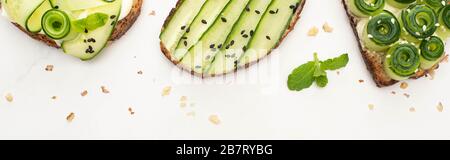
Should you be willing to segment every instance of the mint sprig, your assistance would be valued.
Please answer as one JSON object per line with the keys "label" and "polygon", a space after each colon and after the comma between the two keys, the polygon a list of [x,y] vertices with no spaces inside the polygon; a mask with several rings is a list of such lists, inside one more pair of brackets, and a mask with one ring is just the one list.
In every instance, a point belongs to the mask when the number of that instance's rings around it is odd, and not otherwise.
{"label": "mint sprig", "polygon": [[306,63],[300,66],[293,70],[293,72],[289,75],[288,80],[288,88],[293,91],[300,91],[305,89],[311,87],[314,82],[316,82],[317,86],[322,87],[320,88],[326,87],[328,83],[328,79],[326,71],[329,70],[336,70],[345,67],[349,61],[348,54],[344,54],[338,57],[324,61],[319,61],[317,53],[314,53],[314,60]]}

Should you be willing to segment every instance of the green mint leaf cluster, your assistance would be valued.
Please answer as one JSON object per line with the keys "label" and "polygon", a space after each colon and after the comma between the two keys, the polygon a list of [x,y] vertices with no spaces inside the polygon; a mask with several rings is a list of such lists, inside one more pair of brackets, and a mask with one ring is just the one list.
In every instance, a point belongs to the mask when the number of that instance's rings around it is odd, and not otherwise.
{"label": "green mint leaf cluster", "polygon": [[300,66],[293,70],[293,72],[289,75],[288,80],[288,88],[293,91],[300,91],[307,88],[311,87],[314,82],[316,82],[317,86],[322,87],[320,88],[326,87],[328,83],[328,79],[326,71],[335,70],[345,67],[349,61],[348,54],[344,54],[336,58],[325,60],[327,61],[319,61],[317,53],[314,53],[314,60],[306,63]]}
{"label": "green mint leaf cluster", "polygon": [[82,33],[86,30],[92,31],[105,25],[109,18],[107,14],[101,13],[95,13],[90,15],[85,18],[77,20],[73,22],[74,29],[78,32]]}

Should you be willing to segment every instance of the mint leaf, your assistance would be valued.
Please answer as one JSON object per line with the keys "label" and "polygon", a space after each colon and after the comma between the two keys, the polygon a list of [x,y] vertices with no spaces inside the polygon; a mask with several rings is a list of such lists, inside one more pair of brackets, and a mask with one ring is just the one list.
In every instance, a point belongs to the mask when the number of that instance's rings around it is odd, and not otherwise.
{"label": "mint leaf", "polygon": [[105,25],[107,22],[109,18],[107,14],[101,13],[95,13],[90,15],[85,18],[77,20],[72,22],[74,28],[76,32],[82,33],[86,30],[92,31]]}
{"label": "mint leaf", "polygon": [[319,59],[318,58],[318,57],[317,53],[314,53],[314,57],[315,67],[316,68],[314,72],[314,77],[325,76],[326,74],[325,69],[324,71],[321,67],[321,63]]}
{"label": "mint leaf", "polygon": [[321,63],[321,69],[324,70],[336,70],[344,67],[348,64],[349,60],[348,54],[344,54],[336,58],[326,60]]}
{"label": "mint leaf", "polygon": [[322,76],[316,77],[315,81],[317,85],[318,86],[322,88],[326,87],[328,83],[328,79],[326,75],[324,76]]}
{"label": "mint leaf", "polygon": [[289,76],[288,79],[288,88],[293,91],[300,91],[304,89],[309,88],[313,83],[315,78],[314,77],[314,73],[316,69],[316,63],[313,61],[311,61],[307,63],[300,66],[294,70],[293,71]]}

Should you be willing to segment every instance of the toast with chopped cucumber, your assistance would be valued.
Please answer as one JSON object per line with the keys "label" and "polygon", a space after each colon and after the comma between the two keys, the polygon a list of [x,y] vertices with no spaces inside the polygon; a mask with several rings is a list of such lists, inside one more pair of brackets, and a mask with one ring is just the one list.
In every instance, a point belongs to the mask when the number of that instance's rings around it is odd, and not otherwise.
{"label": "toast with chopped cucumber", "polygon": [[122,37],[131,27],[140,15],[143,0],[43,0],[0,0],[0,8],[4,15],[17,27],[35,40],[39,40],[52,47],[60,48],[67,54],[74,56],[83,60],[88,60],[92,59],[100,53],[109,43]]}
{"label": "toast with chopped cucumber", "polygon": [[299,18],[306,0],[179,0],[175,8],[171,11],[162,28],[160,36],[160,44],[163,54],[172,62],[178,66],[194,75],[203,77],[216,76],[236,71],[238,68],[245,67],[257,62],[262,58],[268,55],[275,48],[279,46],[282,41],[294,27]]}
{"label": "toast with chopped cucumber", "polygon": [[450,6],[448,0],[376,0],[369,1],[363,0],[342,0],[351,24],[358,41],[362,56],[378,87],[384,87],[392,85],[400,81],[408,79],[418,79],[437,69],[441,61],[449,56],[445,54],[445,42],[448,38],[450,34]]}

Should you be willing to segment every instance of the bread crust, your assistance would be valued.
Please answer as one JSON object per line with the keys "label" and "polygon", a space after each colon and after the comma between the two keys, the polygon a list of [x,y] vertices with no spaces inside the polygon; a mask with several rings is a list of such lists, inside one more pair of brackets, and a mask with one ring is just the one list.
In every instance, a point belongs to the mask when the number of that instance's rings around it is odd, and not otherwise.
{"label": "bread crust", "polygon": [[[390,78],[384,70],[383,61],[383,57],[379,54],[374,53],[370,52],[366,47],[365,49],[361,43],[361,40],[358,32],[357,30],[358,18],[354,16],[351,13],[348,7],[347,2],[346,0],[342,0],[342,3],[346,11],[346,13],[358,43],[358,45],[365,63],[375,82],[378,87],[385,87],[393,85],[399,82],[395,80],[391,78]],[[420,70],[410,79],[417,79],[426,76],[430,73],[439,68],[439,63],[427,70]],[[449,55],[445,55],[446,57]]]}
{"label": "bread crust", "polygon": [[[119,21],[118,22],[111,36],[109,41],[111,42],[120,39],[133,25],[139,16],[140,15],[143,2],[143,0],[134,0],[133,3],[132,8],[126,17]],[[29,36],[34,39],[42,42],[48,45],[49,46],[56,48],[60,48],[56,42],[56,41],[50,38],[43,34],[38,34],[29,32],[24,28],[16,23],[13,23],[14,25]],[[1,4],[0,2],[0,6],[1,8]]]}
{"label": "bread crust", "polygon": [[[260,60],[270,55],[273,50],[279,47],[279,46],[283,41],[295,27],[297,23],[300,18],[301,13],[307,0],[302,0],[302,1],[299,5],[290,23],[285,32],[279,41],[273,49],[267,54],[263,57],[259,58],[257,61],[250,63],[245,64],[244,67],[239,67],[233,71],[235,72],[234,73],[238,71],[241,68],[249,68],[251,65],[259,63]],[[167,48],[163,43],[161,40],[160,45],[160,47],[162,52],[165,57],[175,65],[176,65],[183,70],[188,72],[193,75],[196,76],[204,78],[212,77],[221,76],[228,74],[233,73],[233,72],[224,73],[219,75],[218,74],[212,75],[206,75],[197,73],[193,71],[189,68],[187,68],[181,65],[178,64],[180,63],[172,58],[171,54]],[[176,7],[172,9],[165,21],[163,26],[161,30],[161,32],[163,32],[173,16],[176,11],[176,10],[181,4],[182,0],[178,0]]]}

